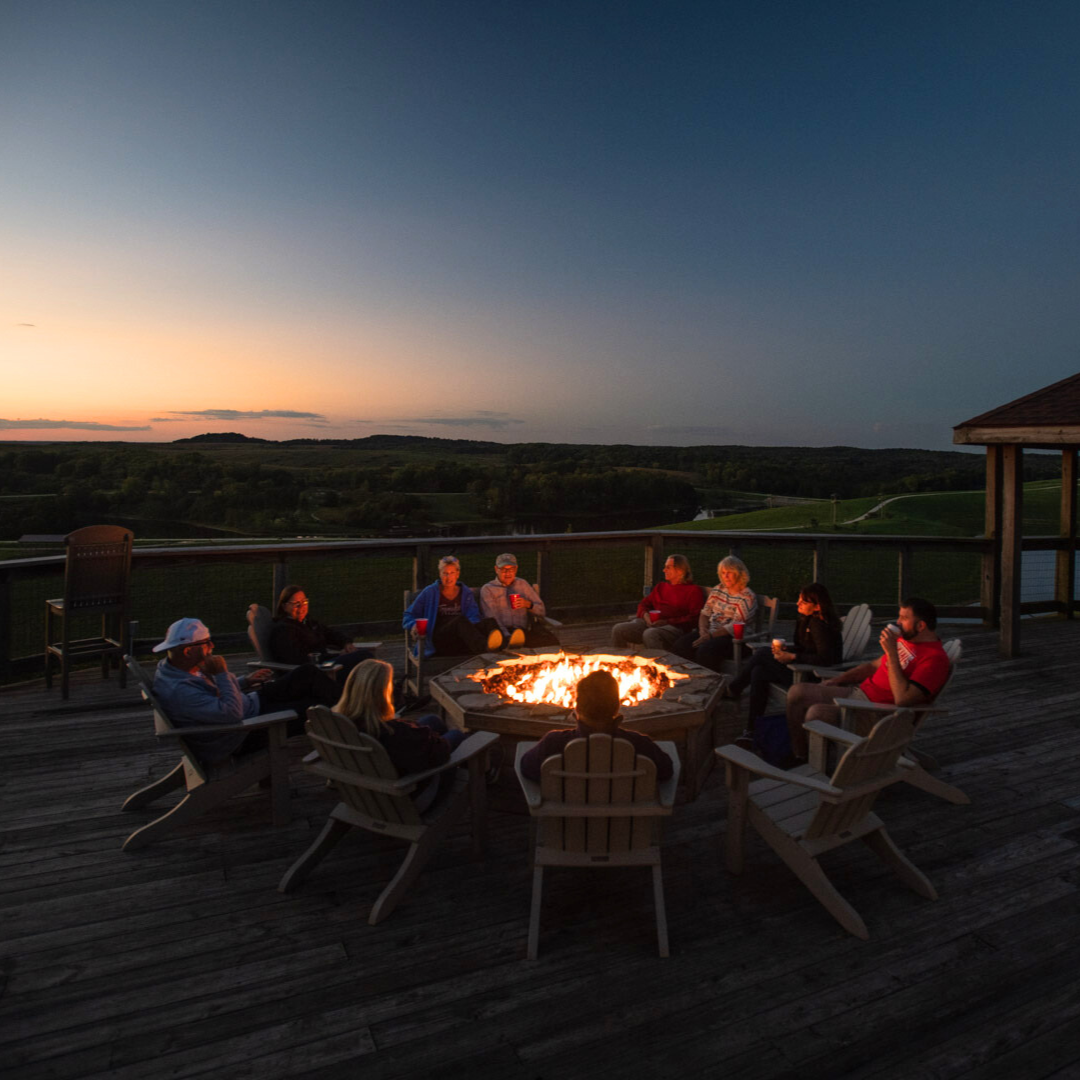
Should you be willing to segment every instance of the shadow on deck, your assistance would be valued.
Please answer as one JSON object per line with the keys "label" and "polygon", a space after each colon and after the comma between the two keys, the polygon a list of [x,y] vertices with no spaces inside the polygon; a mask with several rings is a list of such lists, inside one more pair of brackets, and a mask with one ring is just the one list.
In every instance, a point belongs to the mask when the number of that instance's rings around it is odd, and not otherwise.
{"label": "shadow on deck", "polygon": [[[575,1078],[612,1076],[847,1077],[1063,1077],[1080,1075],[1077,915],[1080,874],[1080,623],[1025,623],[1026,656],[1001,662],[995,634],[961,627],[965,655],[949,696],[950,715],[930,724],[918,744],[939,758],[943,776],[969,793],[971,806],[951,806],[904,786],[889,790],[877,805],[894,838],[939,889],[937,903],[908,892],[868,853],[847,847],[824,862],[836,884],[867,920],[871,941],[851,939],[751,832],[746,874],[731,879],[719,860],[726,805],[721,772],[714,772],[696,803],[678,806],[664,838],[664,870],[673,958],[657,959],[647,873],[630,870],[551,873],[545,896],[539,962],[523,960],[528,907],[527,819],[508,774],[494,793],[488,859],[472,864],[465,826],[442,850],[390,920],[371,928],[366,911],[398,864],[399,850],[365,835],[350,836],[293,896],[275,892],[280,875],[321,826],[332,799],[314,779],[295,769],[292,823],[274,830],[265,797],[242,797],[152,848],[125,855],[119,845],[150,813],[120,814],[123,798],[176,763],[175,753],[157,746],[136,691],[80,673],[68,704],[33,683],[0,694],[2,778],[0,1065],[6,1080],[21,1078],[242,1076]],[[569,627],[566,645],[602,645],[607,627]],[[742,727],[730,713],[724,731]]]}

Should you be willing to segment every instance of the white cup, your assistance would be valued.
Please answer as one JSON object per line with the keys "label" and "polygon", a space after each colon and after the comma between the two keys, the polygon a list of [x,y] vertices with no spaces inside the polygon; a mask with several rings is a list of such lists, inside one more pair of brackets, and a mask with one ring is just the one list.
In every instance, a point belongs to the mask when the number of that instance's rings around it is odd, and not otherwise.
{"label": "white cup", "polygon": [[786,641],[782,638],[774,638],[772,641],[772,646],[775,651],[779,651],[783,650]]}
{"label": "white cup", "polygon": [[891,632],[894,636],[899,637],[901,636],[901,629],[897,624],[893,623],[889,623],[886,627],[887,630]]}

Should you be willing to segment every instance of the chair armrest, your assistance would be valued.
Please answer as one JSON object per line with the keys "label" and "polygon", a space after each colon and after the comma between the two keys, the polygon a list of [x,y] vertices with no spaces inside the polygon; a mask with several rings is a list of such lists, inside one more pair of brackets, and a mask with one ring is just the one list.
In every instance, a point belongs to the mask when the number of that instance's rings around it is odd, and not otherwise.
{"label": "chair armrest", "polygon": [[843,709],[855,709],[880,713],[891,713],[903,709],[909,711],[923,713],[931,713],[939,715],[947,715],[948,709],[930,704],[922,705],[906,705],[900,706],[893,704],[877,703],[859,699],[835,699],[833,704]]}
{"label": "chair armrest", "polygon": [[788,772],[770,765],[752,752],[731,744],[715,748],[714,752],[719,757],[732,764],[763,777],[811,789],[823,794],[835,796],[842,794],[841,790],[826,781],[792,772]]}
{"label": "chair armrest", "polygon": [[235,724],[173,727],[167,730],[155,732],[158,737],[172,737],[183,738],[194,735],[213,735],[258,730],[285,723],[297,717],[297,713],[291,709],[252,717]]}
{"label": "chair armrest", "polygon": [[848,746],[854,745],[863,741],[863,737],[819,720],[804,722],[803,728],[807,731],[834,742],[841,743]]}
{"label": "chair armrest", "polygon": [[383,641],[354,641],[353,644],[358,649],[366,649],[372,651],[374,651],[382,647],[384,643]]}
{"label": "chair armrest", "polygon": [[447,762],[423,771],[402,776],[391,784],[396,790],[410,789],[421,781],[462,764],[483,751],[493,742],[498,741],[498,735],[491,732],[476,732],[463,741],[453,752]]}
{"label": "chair armrest", "polygon": [[276,671],[285,672],[294,670],[299,665],[288,663],[258,660],[247,661],[246,667],[253,669],[261,669],[263,668]]}
{"label": "chair armrest", "polygon": [[656,741],[656,745],[664,751],[672,761],[673,767],[672,776],[657,785],[657,799],[662,806],[669,807],[674,805],[676,790],[680,778],[681,764],[675,743],[670,741]]}
{"label": "chair armrest", "polygon": [[521,762],[524,755],[537,745],[536,741],[518,743],[515,755],[514,769],[526,800],[528,807],[539,807],[542,802],[540,784],[524,777],[521,771]]}

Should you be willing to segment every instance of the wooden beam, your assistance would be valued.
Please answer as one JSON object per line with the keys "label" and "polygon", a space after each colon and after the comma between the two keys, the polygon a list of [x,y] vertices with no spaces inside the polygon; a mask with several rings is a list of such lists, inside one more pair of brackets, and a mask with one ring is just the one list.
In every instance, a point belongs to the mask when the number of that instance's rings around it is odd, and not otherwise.
{"label": "wooden beam", "polygon": [[986,463],[985,536],[994,541],[992,550],[982,557],[982,573],[981,604],[988,613],[986,622],[995,627],[1000,626],[1001,612],[1001,560],[1002,448],[998,446],[987,446]]}
{"label": "wooden beam", "polygon": [[1060,535],[1069,541],[1068,547],[1056,554],[1055,599],[1062,604],[1066,619],[1073,618],[1073,600],[1075,592],[1076,516],[1077,450],[1075,446],[1062,450],[1062,480],[1060,514]]}
{"label": "wooden beam", "polygon": [[1071,425],[1049,427],[998,427],[954,428],[953,444],[966,445],[1014,445],[1032,447],[1061,447],[1080,445],[1080,427]]}
{"label": "wooden beam", "polygon": [[999,652],[1004,657],[1018,657],[1020,649],[1020,605],[1022,572],[1021,561],[1021,549],[1023,518],[1022,448],[1016,444],[1001,447],[1002,459],[1001,561],[1001,632],[999,642]]}
{"label": "wooden beam", "polygon": [[662,579],[665,559],[664,550],[664,537],[654,533],[646,541],[644,547],[644,596],[658,582]]}

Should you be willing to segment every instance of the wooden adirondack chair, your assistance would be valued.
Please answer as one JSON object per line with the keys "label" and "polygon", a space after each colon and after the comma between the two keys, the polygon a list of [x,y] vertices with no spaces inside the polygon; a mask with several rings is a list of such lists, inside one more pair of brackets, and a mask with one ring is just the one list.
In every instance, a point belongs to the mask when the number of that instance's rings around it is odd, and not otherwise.
{"label": "wooden adirondack chair", "polygon": [[[321,705],[308,709],[307,732],[317,751],[305,759],[305,770],[332,781],[341,798],[316,840],[285,873],[278,887],[283,894],[296,888],[343,837],[355,827],[406,841],[410,847],[399,869],[373,905],[368,921],[373,926],[390,915],[451,827],[471,808],[474,857],[481,857],[486,845],[486,788],[485,773],[488,748],[499,739],[494,733],[476,732],[462,742],[443,765],[414,774],[400,775],[379,740],[357,730],[355,723]],[[411,796],[430,781],[440,792],[428,809],[422,812]],[[439,788],[439,777],[453,769],[453,783]],[[467,773],[456,766],[467,765]]]}
{"label": "wooden adirondack chair", "polygon": [[[901,709],[878,721],[865,739],[816,720],[806,724],[812,742],[830,740],[847,747],[831,777],[807,765],[786,772],[767,764],[754,754],[733,745],[717,748],[716,754],[726,762],[729,809],[726,839],[727,870],[736,875],[742,873],[744,830],[747,819],[844,929],[863,940],[870,938],[864,921],[827,878],[817,861],[822,854],[859,838],[914,891],[932,900],[938,897],[933,885],[897,848],[872,808],[880,790],[903,779],[902,754],[915,732],[911,712]],[[751,774],[763,778],[751,782]]]}
{"label": "wooden adirondack chair", "polygon": [[753,627],[747,626],[742,640],[735,639],[734,644],[733,660],[723,662],[723,673],[732,676],[737,674],[747,656],[747,651],[755,643],[765,643],[763,647],[768,647],[774,634],[779,606],[778,597],[770,597],[758,593]]}
{"label": "wooden adirondack chair", "polygon": [[[187,793],[175,806],[160,817],[136,830],[124,841],[123,850],[132,851],[160,839],[179,826],[218,806],[256,783],[269,783],[273,825],[284,825],[290,820],[287,748],[285,744],[287,723],[297,715],[291,710],[261,715],[236,724],[178,728],[172,722],[153,691],[152,680],[134,657],[126,656],[125,663],[140,687],[142,695],[153,711],[155,732],[159,739],[176,739],[182,754],[181,762],[164,777],[132,794],[121,807],[125,811],[140,809],[166,793],[186,786]],[[206,766],[185,740],[193,735],[248,731],[268,729],[269,748]]]}
{"label": "wooden adirondack chair", "polygon": [[562,755],[553,755],[543,762],[539,784],[521,775],[521,758],[537,743],[525,742],[518,744],[515,769],[532,817],[539,820],[533,852],[533,885],[527,952],[529,960],[537,957],[544,867],[651,866],[659,952],[663,958],[669,955],[659,840],[659,819],[671,815],[680,768],[676,747],[670,742],[658,742],[674,763],[673,776],[658,786],[654,761],[636,754],[630,741],[601,733],[568,742]]}
{"label": "wooden adirondack chair", "polygon": [[[255,661],[249,661],[247,666],[251,668],[267,668],[277,671],[291,671],[298,665],[273,660],[269,642],[274,623],[270,611],[263,605],[252,603],[247,609],[248,637],[259,658]],[[384,644],[380,642],[356,642],[357,647],[375,652]],[[335,667],[333,658],[323,661],[316,661],[317,666],[325,670],[331,670]]]}
{"label": "wooden adirondack chair", "polygon": [[[905,771],[902,779],[912,786],[957,805],[970,804],[970,798],[960,789],[932,775],[930,771],[939,767],[933,757],[912,746],[905,751]],[[893,710],[895,706],[871,703],[854,699],[839,699],[834,703],[841,708],[840,726],[845,730],[865,733],[879,716]],[[952,681],[962,655],[962,645],[959,638],[944,641],[943,646],[951,665],[948,678],[933,701],[927,704],[905,707],[914,714],[915,728],[919,729],[928,715],[946,716],[948,710],[941,707],[940,703]],[[823,767],[822,761],[809,760],[819,768]]]}

